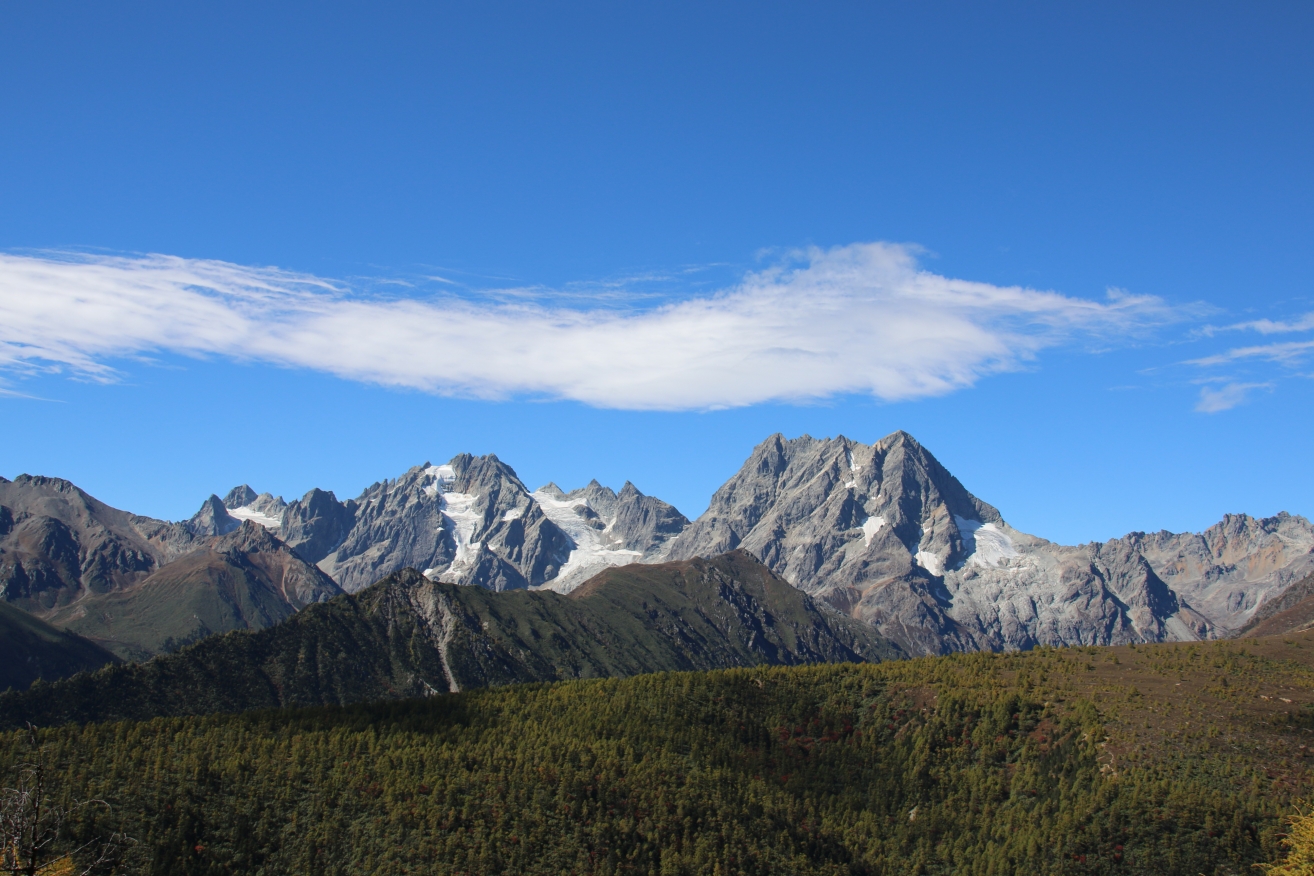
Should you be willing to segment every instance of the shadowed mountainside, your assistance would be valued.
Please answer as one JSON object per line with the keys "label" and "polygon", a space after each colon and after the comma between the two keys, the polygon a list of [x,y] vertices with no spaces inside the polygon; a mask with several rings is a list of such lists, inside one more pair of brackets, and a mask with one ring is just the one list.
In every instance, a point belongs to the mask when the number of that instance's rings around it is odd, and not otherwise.
{"label": "shadowed mountainside", "polygon": [[118,661],[115,656],[90,640],[56,628],[13,606],[0,601],[0,689],[25,690],[38,678],[51,681],[98,668]]}

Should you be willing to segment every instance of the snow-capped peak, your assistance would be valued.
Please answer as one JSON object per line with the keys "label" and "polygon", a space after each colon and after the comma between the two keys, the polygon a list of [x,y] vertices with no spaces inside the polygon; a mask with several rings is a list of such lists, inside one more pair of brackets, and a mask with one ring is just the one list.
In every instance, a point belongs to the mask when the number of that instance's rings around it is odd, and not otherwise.
{"label": "snow-capped peak", "polygon": [[430,464],[423,472],[431,481],[423,487],[425,493],[431,497],[435,497],[440,493],[449,492],[454,485],[456,477],[453,467],[449,464],[435,466]]}
{"label": "snow-capped peak", "polygon": [[[574,546],[566,562],[560,569],[556,577],[542,586],[566,593],[604,567],[638,562],[643,552],[610,547],[603,543],[602,535],[587,517],[579,512],[586,510],[596,515],[586,498],[564,494],[554,485],[550,484],[530,494],[545,515],[569,537]],[[614,517],[604,519],[608,529],[614,523]]]}

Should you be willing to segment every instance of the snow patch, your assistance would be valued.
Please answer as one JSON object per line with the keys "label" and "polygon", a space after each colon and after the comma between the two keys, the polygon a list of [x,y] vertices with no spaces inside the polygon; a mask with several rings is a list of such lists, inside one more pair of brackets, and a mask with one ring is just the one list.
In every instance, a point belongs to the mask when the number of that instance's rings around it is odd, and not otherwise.
{"label": "snow patch", "polygon": [[590,507],[586,499],[560,499],[541,489],[530,495],[547,517],[571,538],[574,548],[554,579],[545,583],[540,589],[549,589],[564,593],[570,591],[597,572],[609,566],[630,564],[638,561],[642,554],[638,551],[608,548],[603,543],[598,533],[575,509]]}
{"label": "snow patch", "polygon": [[276,529],[281,527],[281,520],[270,516],[248,505],[235,508],[226,509],[229,516],[239,521],[251,520],[267,529]]}
{"label": "snow patch", "polygon": [[421,473],[432,480],[422,488],[429,497],[434,497],[441,493],[449,492],[455,481],[455,473],[452,465],[444,465],[436,466],[430,465]]}
{"label": "snow patch", "polygon": [[919,551],[915,556],[915,562],[936,576],[942,576],[944,571],[943,562],[940,557],[932,553],[925,551]]}
{"label": "snow patch", "polygon": [[851,489],[856,488],[856,481],[851,480],[844,483],[844,487]]}
{"label": "snow patch", "polygon": [[1011,538],[1007,535],[995,524],[966,519],[955,515],[954,520],[965,543],[969,556],[967,562],[982,567],[995,568],[1004,560],[1021,556],[1014,547]]}
{"label": "snow patch", "polygon": [[863,523],[862,528],[864,535],[864,545],[869,546],[873,537],[884,526],[886,522],[882,516],[871,516]]}
{"label": "snow patch", "polygon": [[478,495],[450,492],[443,492],[441,496],[441,512],[450,524],[456,547],[454,559],[447,569],[437,579],[446,583],[456,583],[476,565],[483,543],[472,540],[483,516],[473,508]]}
{"label": "snow patch", "polygon": [[517,507],[508,510],[503,515],[502,520],[507,522],[519,519],[523,516],[523,509]]}

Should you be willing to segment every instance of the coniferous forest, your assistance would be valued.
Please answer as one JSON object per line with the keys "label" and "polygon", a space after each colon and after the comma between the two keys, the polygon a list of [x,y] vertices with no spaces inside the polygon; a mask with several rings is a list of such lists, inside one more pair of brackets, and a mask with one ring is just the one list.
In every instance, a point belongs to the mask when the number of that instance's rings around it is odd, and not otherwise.
{"label": "coniferous forest", "polygon": [[1305,786],[1314,715],[1305,705],[1314,691],[1314,634],[1197,644],[1055,649],[855,664],[724,670],[512,686],[375,704],[54,727],[0,737],[0,763],[45,763],[55,800],[105,802],[73,810],[61,840],[71,847],[96,835],[125,834],[120,870],[153,874],[283,873],[775,874],[1241,873],[1280,856],[1285,816]]}

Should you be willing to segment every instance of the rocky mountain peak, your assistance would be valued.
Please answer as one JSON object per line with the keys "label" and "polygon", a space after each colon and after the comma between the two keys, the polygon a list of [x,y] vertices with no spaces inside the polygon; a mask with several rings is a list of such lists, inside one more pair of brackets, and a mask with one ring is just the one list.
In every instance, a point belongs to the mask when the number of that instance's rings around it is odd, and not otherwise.
{"label": "rocky mountain peak", "polygon": [[474,584],[496,590],[550,585],[567,589],[587,574],[612,563],[651,559],[688,521],[668,504],[644,495],[628,483],[623,498],[596,480],[568,494],[552,483],[531,494],[514,470],[493,454],[477,456],[463,452],[441,466],[427,462],[409,469],[397,478],[374,483],[356,499],[341,503],[332,493],[315,489],[290,504],[244,485],[231,491],[222,510],[206,506],[190,524],[197,533],[216,534],[248,519],[276,532],[287,545],[353,592],[398,569],[411,566],[444,583]]}
{"label": "rocky mountain peak", "polygon": [[887,450],[897,445],[904,445],[917,450],[924,450],[923,446],[909,433],[903,430],[896,430],[878,441],[873,446],[879,450]]}
{"label": "rocky mountain peak", "polygon": [[585,487],[572,491],[569,495],[573,498],[579,498],[585,500],[593,511],[602,518],[609,518],[614,517],[616,513],[618,496],[616,492],[593,479]]}
{"label": "rocky mountain peak", "polygon": [[227,508],[236,508],[248,505],[256,500],[258,494],[249,485],[243,484],[243,485],[235,487],[223,498],[223,505]]}
{"label": "rocky mountain peak", "polygon": [[222,502],[231,517],[239,521],[251,520],[266,528],[277,529],[282,527],[284,514],[288,506],[284,500],[267,492],[258,494],[246,484],[231,490]]}
{"label": "rocky mountain peak", "polygon": [[[496,494],[500,497],[504,493],[520,497],[530,493],[512,467],[501,461],[496,455],[472,456],[468,454],[461,454],[450,462],[447,467],[455,476],[447,492],[478,495]],[[491,504],[497,504],[498,499],[492,499]]]}
{"label": "rocky mountain peak", "polygon": [[269,532],[267,528],[251,520],[243,520],[234,530],[216,537],[212,544],[214,549],[233,550],[248,553],[253,552],[286,550],[287,546]]}
{"label": "rocky mountain peak", "polygon": [[343,503],[338,501],[334,493],[314,488],[282,510],[280,537],[310,563],[318,563],[341,545],[355,522],[357,504],[354,500]]}
{"label": "rocky mountain peak", "polygon": [[493,455],[460,454],[444,465],[417,465],[395,480],[372,485],[354,503],[351,526],[339,544],[318,561],[348,592],[356,592],[397,569],[411,566],[448,583],[473,584],[497,590],[531,587],[552,578],[570,554],[570,540],[548,521],[512,468]]}
{"label": "rocky mountain peak", "polygon": [[62,478],[34,475],[24,473],[16,477],[12,483],[19,486],[28,487],[56,493],[75,493],[79,494],[83,492],[71,482]]}
{"label": "rocky mountain peak", "polygon": [[822,598],[836,608],[871,623],[912,652],[1031,647],[1035,645],[1188,639],[1211,634],[1215,627],[1178,597],[1141,553],[1125,544],[1063,548],[1012,529],[992,506],[973,496],[927,449],[902,430],[867,446],[843,436],[831,439],[771,437],[756,447],[742,468],[714,494],[707,512],[687,528],[670,550],[672,560],[714,555],[734,548],[746,549],[795,586]]}
{"label": "rocky mountain peak", "polygon": [[[972,496],[929,452],[904,432],[896,433],[868,446],[843,437],[819,440],[806,435],[788,441],[777,433],[758,445],[740,471],[713,495],[708,511],[681,537],[681,544],[673,549],[672,558],[713,555],[743,545],[753,551],[757,540],[774,541],[770,533],[815,525],[828,532],[848,533],[847,540],[862,538],[864,548],[883,530],[882,540],[892,536],[904,546],[909,557],[935,555],[940,566],[957,564],[965,558],[968,546],[957,520],[977,525],[1002,522],[996,509]],[[817,566],[811,571],[793,570],[803,580],[818,577],[822,566],[800,556],[798,562]]]}
{"label": "rocky mountain peak", "polygon": [[202,505],[200,509],[189,519],[185,525],[190,532],[197,536],[213,536],[222,535],[237,529],[240,525],[240,521],[230,516],[222,500],[216,495],[212,494]]}
{"label": "rocky mountain peak", "polygon": [[550,481],[534,492],[558,499],[563,499],[567,493],[554,482]]}

